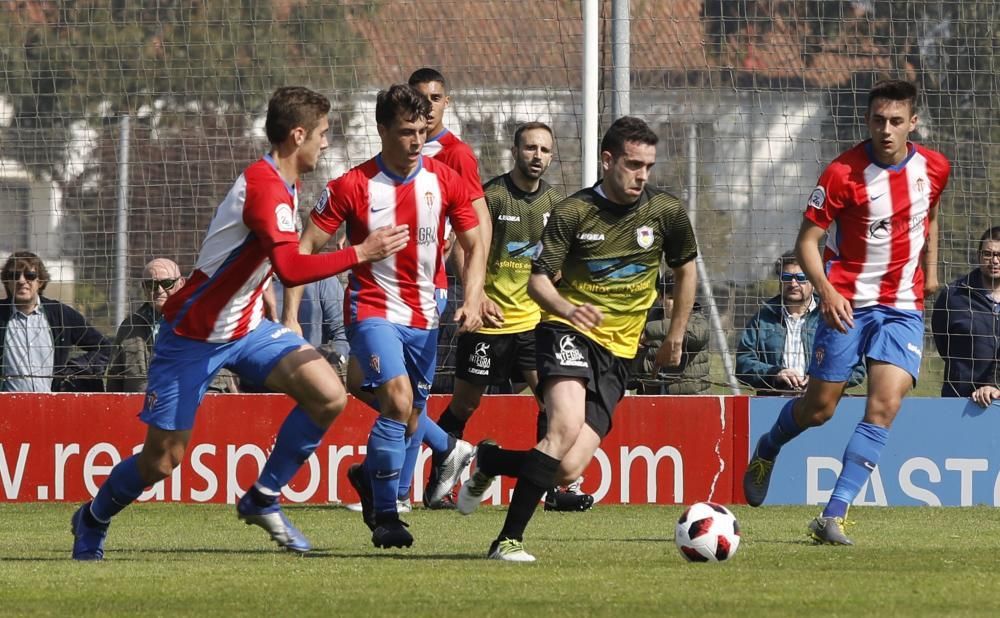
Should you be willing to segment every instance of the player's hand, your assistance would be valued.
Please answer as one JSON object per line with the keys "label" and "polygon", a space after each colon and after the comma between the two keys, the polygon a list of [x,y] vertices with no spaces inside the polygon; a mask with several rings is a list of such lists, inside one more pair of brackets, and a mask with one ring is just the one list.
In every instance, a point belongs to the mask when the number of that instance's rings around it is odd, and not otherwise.
{"label": "player's hand", "polygon": [[494,301],[486,297],[481,304],[481,316],[484,325],[491,328],[498,328],[503,326],[505,319],[502,311]]}
{"label": "player's hand", "polygon": [[657,352],[654,362],[652,376],[657,376],[662,368],[679,368],[681,363],[684,345],[683,344],[683,332],[679,339],[674,339],[668,336],[664,340]]}
{"label": "player's hand", "polygon": [[808,376],[803,376],[793,369],[785,368],[776,374],[776,378],[779,383],[784,383],[790,390],[802,390],[808,385]]}
{"label": "player's hand", "polygon": [[974,402],[984,408],[987,407],[1000,398],[1000,388],[993,386],[984,386],[977,389],[972,393],[971,398]]}
{"label": "player's hand", "polygon": [[821,314],[827,325],[846,335],[848,328],[853,328],[854,324],[853,317],[853,309],[851,303],[840,294],[831,288],[828,295],[822,296],[820,308]]}
{"label": "player's hand", "polygon": [[458,333],[474,332],[479,330],[483,324],[481,303],[471,302],[467,299],[459,309],[455,312],[455,320],[459,325]]}
{"label": "player's hand", "polygon": [[360,263],[379,261],[400,251],[409,243],[409,226],[404,224],[399,226],[385,226],[375,230],[359,245],[355,247]]}
{"label": "player's hand", "polygon": [[582,330],[589,330],[600,325],[603,320],[603,314],[598,308],[588,303],[584,303],[575,307],[567,317],[573,325]]}
{"label": "player's hand", "polygon": [[927,297],[937,293],[941,286],[936,274],[932,273],[926,276],[924,283],[924,292]]}

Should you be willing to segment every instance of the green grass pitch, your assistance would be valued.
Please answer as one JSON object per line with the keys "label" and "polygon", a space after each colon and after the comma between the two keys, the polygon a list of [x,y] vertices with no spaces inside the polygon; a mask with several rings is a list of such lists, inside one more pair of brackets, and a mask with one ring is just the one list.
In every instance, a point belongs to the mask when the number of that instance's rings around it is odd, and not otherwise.
{"label": "green grass pitch", "polygon": [[468,518],[453,512],[416,510],[406,518],[416,539],[411,549],[386,551],[373,548],[359,515],[337,506],[289,506],[288,515],[318,548],[304,558],[275,549],[262,530],[237,522],[234,506],[141,504],[127,510],[112,525],[104,563],[76,563],[70,559],[69,504],[0,504],[0,615],[171,615],[478,616],[482,615],[649,616],[679,615],[766,616],[1000,616],[1000,569],[996,508],[854,508],[850,515],[858,524],[848,529],[856,547],[815,547],[805,536],[806,523],[819,511],[816,507],[733,508],[744,530],[741,548],[729,563],[686,564],[671,540],[682,506],[598,506],[588,513],[537,513],[528,530],[525,547],[539,558],[535,564],[510,564],[484,560],[485,549],[502,524],[504,508],[484,507]]}

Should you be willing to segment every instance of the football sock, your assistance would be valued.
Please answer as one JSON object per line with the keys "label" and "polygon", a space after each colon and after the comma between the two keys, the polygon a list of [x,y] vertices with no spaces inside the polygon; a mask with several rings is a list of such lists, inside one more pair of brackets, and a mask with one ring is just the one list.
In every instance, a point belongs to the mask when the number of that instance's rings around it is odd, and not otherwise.
{"label": "football sock", "polygon": [[138,453],[122,461],[113,468],[108,478],[98,491],[92,502],[90,512],[94,519],[101,523],[107,524],[113,517],[139,497],[147,485],[140,475],[137,464]]}
{"label": "football sock", "polygon": [[530,451],[505,449],[494,444],[481,444],[477,450],[477,468],[490,476],[504,475],[510,477],[517,477],[522,469]]}
{"label": "football sock", "polygon": [[793,415],[793,407],[799,397],[788,401],[782,408],[776,421],[769,432],[765,434],[758,443],[757,450],[757,455],[769,461],[774,461],[782,446],[804,431],[796,422]]}
{"label": "football sock", "polygon": [[422,442],[423,434],[423,429],[419,424],[416,431],[412,436],[405,437],[405,443],[404,459],[400,473],[397,492],[397,498],[404,501],[409,495]]}
{"label": "football sock", "polygon": [[498,538],[522,540],[524,532],[539,502],[543,496],[554,484],[560,461],[532,448],[527,454],[515,487],[504,525]]}
{"label": "football sock", "polygon": [[259,478],[255,484],[262,494],[277,496],[319,445],[327,429],[317,425],[300,406],[296,406],[288,415],[282,425],[276,438],[274,447],[264,466]]}
{"label": "football sock", "polygon": [[436,453],[447,453],[454,444],[448,433],[441,429],[439,425],[432,420],[424,411],[420,416],[418,428],[418,432],[422,432],[422,442],[427,445],[430,449]]}
{"label": "football sock", "polygon": [[405,436],[406,424],[380,415],[372,427],[367,444],[367,465],[372,483],[374,508],[375,512],[396,512],[397,489],[400,472],[405,455]]}
{"label": "football sock", "polygon": [[863,485],[867,481],[878,462],[882,450],[887,443],[888,429],[870,423],[860,422],[857,426],[845,449],[843,460],[843,467],[829,502],[823,512],[823,517],[845,517],[848,507],[859,493]]}
{"label": "football sock", "polygon": [[449,406],[441,415],[438,419],[437,424],[443,431],[459,439],[463,438],[465,427],[468,421],[459,418],[454,414]]}

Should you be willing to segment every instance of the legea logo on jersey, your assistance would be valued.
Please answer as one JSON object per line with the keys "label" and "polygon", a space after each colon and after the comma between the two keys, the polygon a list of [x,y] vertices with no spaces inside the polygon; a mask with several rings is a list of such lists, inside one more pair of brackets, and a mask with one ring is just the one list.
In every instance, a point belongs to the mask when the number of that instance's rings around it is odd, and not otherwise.
{"label": "legea logo on jersey", "polygon": [[559,360],[561,365],[566,366],[589,367],[583,355],[578,348],[575,341],[575,336],[571,335],[564,335],[560,340],[559,344],[560,350],[558,354]]}
{"label": "legea logo on jersey", "polygon": [[296,230],[294,213],[290,205],[281,202],[275,209],[275,213],[278,230],[284,232],[295,232]]}

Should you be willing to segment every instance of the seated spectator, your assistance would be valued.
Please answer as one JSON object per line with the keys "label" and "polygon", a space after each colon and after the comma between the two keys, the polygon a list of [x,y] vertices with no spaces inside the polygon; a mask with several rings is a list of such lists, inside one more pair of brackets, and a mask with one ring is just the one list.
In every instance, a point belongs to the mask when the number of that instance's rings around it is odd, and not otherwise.
{"label": "seated spectator", "polygon": [[[346,370],[346,361],[349,355],[349,348],[344,321],[344,288],[338,277],[334,276],[305,285],[299,307],[298,322],[302,330],[302,336],[326,358],[342,375]],[[284,288],[276,276],[272,281],[275,304],[275,314],[280,321],[284,298]]]}
{"label": "seated spectator", "polygon": [[676,395],[687,395],[705,393],[709,388],[708,376],[710,367],[709,346],[709,324],[699,303],[695,303],[687,324],[684,340],[684,350],[680,366],[661,368],[657,376],[651,375],[657,354],[670,327],[673,301],[673,284],[672,275],[667,278],[657,282],[661,299],[651,307],[640,341],[640,346],[633,365],[636,394],[655,395],[667,394]]}
{"label": "seated spectator", "polygon": [[[781,289],[780,294],[764,302],[761,308],[748,322],[741,335],[736,354],[736,377],[745,384],[755,389],[757,395],[789,395],[803,392],[810,378],[806,375],[812,353],[815,331],[820,321],[819,300],[799,264],[794,252],[790,251],[783,254],[775,264],[775,275],[779,278]],[[854,367],[847,386],[856,386],[864,380],[866,372],[863,361]]]}
{"label": "seated spectator", "polygon": [[[0,272],[6,296],[0,307],[0,347],[2,351],[2,390],[6,392],[82,392],[103,390],[103,377],[112,344],[77,311],[68,305],[41,295],[50,279],[44,264],[36,254],[24,250],[10,255]],[[83,353],[69,357],[74,347],[81,349]]]}
{"label": "seated spectator", "polygon": [[[141,285],[144,302],[136,312],[126,318],[118,328],[115,339],[115,347],[107,370],[106,391],[111,392],[145,392],[146,388],[149,362],[151,357],[153,344],[159,330],[161,310],[168,297],[179,291],[187,283],[176,263],[166,258],[155,258],[145,265]],[[227,393],[238,392],[235,374],[222,368],[208,388],[208,392]]]}
{"label": "seated spectator", "polygon": [[939,295],[935,303],[931,324],[936,347],[945,364],[944,378],[941,395],[945,397],[969,397],[980,387],[993,387],[1000,383],[1000,225],[987,230],[981,237],[978,248],[979,266],[964,276],[951,283]]}

